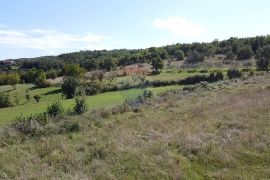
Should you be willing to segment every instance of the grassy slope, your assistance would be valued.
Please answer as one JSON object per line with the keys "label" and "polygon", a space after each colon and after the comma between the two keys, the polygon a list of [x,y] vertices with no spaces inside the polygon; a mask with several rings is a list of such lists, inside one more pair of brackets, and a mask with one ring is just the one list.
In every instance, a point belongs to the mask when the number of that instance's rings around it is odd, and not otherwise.
{"label": "grassy slope", "polygon": [[28,179],[42,177],[49,179],[55,178],[76,179],[98,178],[103,179],[210,179],[270,179],[270,126],[269,122],[270,116],[270,83],[270,76],[256,78],[243,83],[221,84],[220,88],[205,92],[199,92],[186,96],[178,94],[157,98],[141,108],[141,111],[136,113],[132,112],[111,116],[101,121],[89,121],[90,114],[70,118],[71,121],[78,121],[83,128],[80,132],[67,135],[54,135],[36,140],[32,139],[26,140],[20,144],[9,145],[0,149],[0,177]]}
{"label": "grassy slope", "polygon": [[[66,110],[73,107],[74,103],[74,99],[68,100],[62,100],[61,97],[60,89],[55,87],[46,88],[38,89],[34,89],[29,91],[32,97],[37,94],[42,96],[40,103],[38,104],[32,99],[30,103],[26,103],[25,97],[25,92],[27,88],[34,87],[31,85],[17,85],[16,90],[10,91],[11,96],[17,93],[22,105],[9,108],[4,108],[0,109],[0,125],[8,123],[17,117],[22,115],[25,116],[33,114],[40,113],[45,111],[48,105],[57,100],[60,100],[63,104],[63,105]],[[130,90],[111,92],[101,94],[94,96],[87,96],[87,100],[89,108],[90,109],[96,108],[104,106],[108,106],[122,103],[127,99],[132,99],[143,93],[144,89],[130,89]],[[151,88],[154,93],[158,93],[163,92],[169,89],[173,89],[180,88],[180,86],[167,86],[169,87]],[[8,89],[11,87],[3,87],[3,89]]]}

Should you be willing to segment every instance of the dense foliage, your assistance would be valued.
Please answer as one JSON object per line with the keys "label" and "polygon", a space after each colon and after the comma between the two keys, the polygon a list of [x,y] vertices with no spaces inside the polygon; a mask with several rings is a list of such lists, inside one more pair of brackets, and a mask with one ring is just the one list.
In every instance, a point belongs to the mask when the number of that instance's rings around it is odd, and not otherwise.
{"label": "dense foliage", "polygon": [[8,93],[0,93],[0,108],[12,107],[13,105],[13,104],[10,97]]}
{"label": "dense foliage", "polygon": [[262,48],[259,49],[257,53],[256,60],[257,58],[257,66],[259,70],[267,70],[269,69],[270,57],[270,46],[268,46],[270,45],[266,46]]}
{"label": "dense foliage", "polygon": [[66,97],[67,98],[69,99],[75,97],[75,95],[76,91],[80,84],[80,80],[76,78],[72,77],[69,77],[65,78],[63,83],[62,86],[62,91],[63,93]]}
{"label": "dense foliage", "polygon": [[[131,64],[142,63],[151,63],[152,59],[158,56],[162,59],[167,59],[171,58],[174,59],[179,60],[183,59],[183,55],[188,56],[189,54],[193,54],[198,55],[205,57],[211,56],[219,54],[228,54],[230,51],[230,59],[232,59],[232,52],[239,60],[251,58],[253,54],[257,55],[257,51],[261,48],[266,45],[270,45],[270,36],[256,36],[258,37],[246,38],[230,38],[230,39],[221,41],[215,40],[209,43],[175,44],[157,48],[153,47],[147,49],[129,50],[124,49],[107,51],[108,50],[94,51],[83,51],[59,55],[60,56],[51,56],[28,59],[20,59],[20,61],[16,60],[21,66],[22,69],[31,69],[33,68],[42,69],[46,71],[53,69],[59,70],[63,68],[67,63],[74,63],[78,64],[83,67],[87,70],[98,69],[103,69],[110,70],[118,66],[122,66]],[[201,61],[202,57],[198,59]]]}
{"label": "dense foliage", "polygon": [[237,78],[241,77],[242,75],[241,71],[240,71],[236,69],[230,69],[227,71],[227,75],[230,79]]}

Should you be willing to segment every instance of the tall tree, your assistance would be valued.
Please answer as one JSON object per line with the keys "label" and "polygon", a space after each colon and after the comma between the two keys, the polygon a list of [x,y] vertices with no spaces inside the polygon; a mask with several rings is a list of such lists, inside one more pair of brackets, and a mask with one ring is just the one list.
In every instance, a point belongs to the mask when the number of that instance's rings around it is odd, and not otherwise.
{"label": "tall tree", "polygon": [[257,68],[260,70],[265,70],[266,72],[269,68],[270,54],[270,45],[266,45],[268,46],[263,46],[265,47],[261,48],[257,51],[256,61],[257,59],[256,65],[257,63]]}
{"label": "tall tree", "polygon": [[157,71],[163,68],[164,66],[164,62],[159,56],[154,58],[153,57],[151,64],[153,67],[155,71]]}

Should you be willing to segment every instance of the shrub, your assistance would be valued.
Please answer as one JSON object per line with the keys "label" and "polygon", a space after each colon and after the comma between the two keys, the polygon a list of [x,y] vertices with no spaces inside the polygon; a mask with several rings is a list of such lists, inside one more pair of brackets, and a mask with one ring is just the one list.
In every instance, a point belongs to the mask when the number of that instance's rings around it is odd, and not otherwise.
{"label": "shrub", "polygon": [[157,58],[153,58],[151,62],[151,64],[153,67],[155,71],[157,71],[161,69],[163,69],[164,63],[164,61],[159,57],[155,57]]}
{"label": "shrub", "polygon": [[249,76],[253,76],[254,75],[254,71],[253,70],[249,70]]}
{"label": "shrub", "polygon": [[37,103],[39,103],[41,98],[41,96],[39,95],[35,95],[33,98],[35,99]]}
{"label": "shrub", "polygon": [[12,107],[13,105],[12,101],[11,100],[10,95],[6,93],[0,93],[0,108]]}
{"label": "shrub", "polygon": [[67,77],[79,78],[83,77],[84,73],[85,73],[85,69],[83,68],[81,68],[79,64],[66,64],[64,67],[63,71],[64,75],[69,76]]}
{"label": "shrub", "polygon": [[56,71],[52,70],[51,70],[46,73],[46,77],[50,79],[54,79],[57,78],[57,74]]}
{"label": "shrub", "polygon": [[195,73],[196,71],[196,69],[191,69],[186,72],[188,73]]}
{"label": "shrub", "polygon": [[84,85],[86,95],[94,95],[102,91],[102,83],[95,81],[91,82],[89,82],[85,84]]}
{"label": "shrub", "polygon": [[270,59],[270,46],[268,46],[270,45],[266,46],[262,48],[260,48],[257,52],[256,61],[257,59],[256,63],[258,70],[267,71],[269,69]]}
{"label": "shrub", "polygon": [[51,83],[49,81],[45,80],[42,81],[41,80],[38,84],[38,87],[41,88],[46,88],[51,86]]}
{"label": "shrub", "polygon": [[219,71],[215,73],[212,73],[209,75],[208,82],[215,82],[221,80],[223,80],[224,77],[222,72],[220,71]]}
{"label": "shrub", "polygon": [[206,81],[208,80],[208,76],[204,75],[197,75],[188,77],[187,78],[180,81],[180,84],[185,85],[189,85],[196,84],[202,81]]}
{"label": "shrub", "polygon": [[80,84],[80,80],[76,78],[72,77],[67,77],[69,78],[65,78],[63,83],[62,86],[62,91],[63,93],[66,97],[67,98],[69,99],[75,97],[75,93],[77,89]]}
{"label": "shrub", "polygon": [[184,59],[184,55],[185,55],[183,51],[181,50],[176,50],[174,54],[175,58],[179,61],[179,60],[183,60]]}
{"label": "shrub", "polygon": [[191,92],[195,90],[195,86],[185,86],[183,89],[183,91],[187,91]]}
{"label": "shrub", "polygon": [[230,79],[237,78],[241,77],[242,75],[241,71],[240,71],[237,69],[230,69],[227,71],[227,75]]}
{"label": "shrub", "polygon": [[208,70],[204,69],[203,69],[198,72],[202,73],[208,73]]}
{"label": "shrub", "polygon": [[25,99],[26,97],[27,102],[30,102],[31,96],[32,95],[30,95],[28,90],[26,90]]}
{"label": "shrub", "polygon": [[232,62],[231,61],[235,60],[236,56],[235,55],[232,51],[228,51],[230,52],[227,52],[223,62],[224,64],[228,64]]}
{"label": "shrub", "polygon": [[17,73],[13,73],[15,74],[6,74],[5,77],[5,83],[2,85],[6,84],[4,85],[15,85],[19,83],[20,81],[20,75]]}
{"label": "shrub", "polygon": [[79,114],[81,114],[87,111],[88,109],[87,102],[85,98],[86,97],[81,96],[80,97],[76,97],[75,100],[75,105],[73,109],[74,111],[74,113]]}
{"label": "shrub", "polygon": [[42,135],[41,128],[41,127],[46,125],[48,122],[48,115],[45,113],[40,113],[42,114],[33,115],[26,117],[21,116],[16,118],[15,117],[14,123],[11,124],[11,127],[15,128],[17,131],[23,134],[28,136],[35,137]]}
{"label": "shrub", "polygon": [[57,102],[55,102],[47,107],[47,111],[46,111],[48,115],[48,116],[53,117],[61,116],[63,114],[64,110],[63,106],[62,105],[58,100]]}
{"label": "shrub", "polygon": [[146,98],[152,98],[153,96],[153,92],[150,90],[145,90],[143,93],[143,97]]}
{"label": "shrub", "polygon": [[80,127],[78,123],[76,122],[65,121],[65,122],[62,127],[64,128],[66,132],[72,133],[73,132],[78,132],[80,129]]}
{"label": "shrub", "polygon": [[203,54],[198,52],[199,51],[191,51],[191,53],[190,51],[186,60],[186,63],[189,64],[193,64],[201,62],[205,61],[204,60],[204,56]]}
{"label": "shrub", "polygon": [[243,60],[251,58],[254,54],[250,46],[245,46],[243,47],[242,47],[238,50],[237,55],[237,59],[239,60]]}

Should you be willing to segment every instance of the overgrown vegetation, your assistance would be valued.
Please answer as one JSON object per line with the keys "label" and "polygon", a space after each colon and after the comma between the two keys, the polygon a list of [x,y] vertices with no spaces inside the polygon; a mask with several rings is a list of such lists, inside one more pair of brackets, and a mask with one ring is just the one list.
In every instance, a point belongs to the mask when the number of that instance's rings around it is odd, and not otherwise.
{"label": "overgrown vegetation", "polygon": [[270,101],[269,86],[269,75],[254,77],[244,81],[225,81],[212,84],[203,83],[193,86],[193,91],[188,92],[179,90],[167,92],[155,98],[139,98],[133,101],[128,101],[120,106],[104,109],[98,109],[80,116],[72,116],[55,119],[47,116],[27,118],[1,130],[0,137],[0,177],[8,179],[27,179],[40,177],[42,168],[48,167],[46,171],[41,173],[49,179],[80,178],[98,178],[102,179],[113,178],[157,179],[161,178],[184,179],[236,179],[240,178],[263,179],[269,179],[268,169],[270,165],[269,152],[270,148],[268,139],[270,138],[268,121]]}

